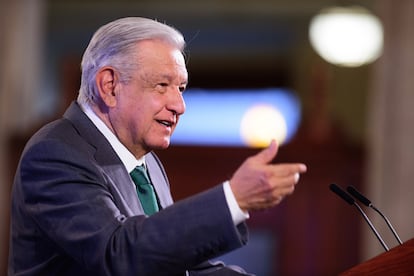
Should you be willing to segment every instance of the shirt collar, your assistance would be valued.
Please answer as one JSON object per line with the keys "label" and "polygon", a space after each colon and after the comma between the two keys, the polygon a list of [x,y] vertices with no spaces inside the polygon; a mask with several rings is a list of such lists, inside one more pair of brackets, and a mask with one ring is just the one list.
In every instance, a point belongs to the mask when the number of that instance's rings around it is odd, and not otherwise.
{"label": "shirt collar", "polygon": [[145,155],[137,160],[134,155],[123,145],[115,135],[105,124],[95,113],[87,104],[80,104],[80,106],[83,111],[87,116],[104,136],[108,141],[118,156],[128,172],[129,174],[136,166],[145,165]]}

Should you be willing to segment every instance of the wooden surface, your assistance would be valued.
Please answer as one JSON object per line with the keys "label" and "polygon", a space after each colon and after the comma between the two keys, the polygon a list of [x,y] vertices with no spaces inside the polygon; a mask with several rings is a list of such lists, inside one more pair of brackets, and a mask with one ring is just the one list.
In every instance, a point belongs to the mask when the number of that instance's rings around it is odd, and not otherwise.
{"label": "wooden surface", "polygon": [[341,276],[362,275],[366,276],[373,275],[414,275],[414,238],[400,245],[395,247],[389,251],[381,254],[348,270],[341,274]]}

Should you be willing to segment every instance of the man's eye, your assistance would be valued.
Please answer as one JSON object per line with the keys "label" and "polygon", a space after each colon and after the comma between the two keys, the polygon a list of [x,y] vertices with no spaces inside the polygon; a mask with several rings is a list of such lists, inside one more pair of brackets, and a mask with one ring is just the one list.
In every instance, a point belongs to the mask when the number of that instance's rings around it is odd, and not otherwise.
{"label": "man's eye", "polygon": [[186,89],[186,87],[184,86],[180,86],[179,89],[180,92],[184,92]]}
{"label": "man's eye", "polygon": [[167,90],[169,85],[167,84],[169,83],[165,83],[163,82],[161,83],[157,83],[156,88],[156,90],[162,93],[165,93]]}

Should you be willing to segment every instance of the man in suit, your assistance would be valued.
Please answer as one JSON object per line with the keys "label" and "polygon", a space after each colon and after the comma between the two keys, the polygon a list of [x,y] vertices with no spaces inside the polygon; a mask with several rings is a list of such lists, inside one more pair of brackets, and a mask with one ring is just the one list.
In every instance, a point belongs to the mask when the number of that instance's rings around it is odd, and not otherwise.
{"label": "man in suit", "polygon": [[[183,53],[184,39],[178,31],[164,24],[148,19],[131,17],[113,21],[101,27],[94,35],[82,58],[82,79],[77,101],[71,104],[62,118],[46,125],[31,138],[24,149],[16,174],[12,195],[11,228],[9,275],[248,275],[241,269],[212,263],[208,260],[240,247],[247,243],[247,229],[245,223],[250,211],[275,206],[287,195],[292,193],[299,177],[307,168],[302,164],[270,164],[277,151],[277,144],[273,141],[268,148],[249,158],[242,164],[229,181],[179,202],[173,203],[166,174],[160,162],[152,150],[167,148],[180,115],[186,110],[183,95],[188,79]],[[136,168],[144,168],[145,189],[134,185]]]}

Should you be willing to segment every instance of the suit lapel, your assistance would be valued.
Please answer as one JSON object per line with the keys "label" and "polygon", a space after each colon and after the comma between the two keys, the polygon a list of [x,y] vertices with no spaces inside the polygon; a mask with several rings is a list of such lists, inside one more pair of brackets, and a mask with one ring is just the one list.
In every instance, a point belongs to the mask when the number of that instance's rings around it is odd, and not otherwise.
{"label": "suit lapel", "polygon": [[120,200],[126,212],[125,215],[129,216],[140,215],[144,214],[143,208],[137,196],[136,191],[131,180],[129,175],[126,171],[123,165],[116,165],[114,166],[104,166],[103,169],[108,177],[112,189],[114,190],[113,195],[120,195]]}
{"label": "suit lapel", "polygon": [[74,101],[65,113],[64,117],[70,120],[74,126],[79,132],[82,137],[89,143],[94,146],[96,150],[95,155],[95,159],[99,166],[103,169],[113,196],[119,209],[128,216],[143,214],[144,212],[137,196],[129,175],[121,161],[109,143],[96,127],[89,119],[80,108]]}
{"label": "suit lapel", "polygon": [[[144,212],[135,190],[133,184],[129,175],[121,161],[109,143],[84,113],[76,102],[73,102],[63,116],[70,120],[83,138],[96,148],[95,158],[97,163],[100,165],[108,179],[110,187],[113,191],[112,193],[118,205],[123,205],[118,207],[126,212],[126,215],[142,215]],[[167,180],[162,168],[151,152],[146,157],[146,161],[149,175],[153,184],[162,208],[165,208],[173,203]]]}
{"label": "suit lapel", "polygon": [[162,208],[165,208],[174,203],[170,192],[169,185],[162,171],[161,170],[160,166],[155,159],[152,154],[146,154],[146,162],[149,176],[154,187],[160,204]]}

